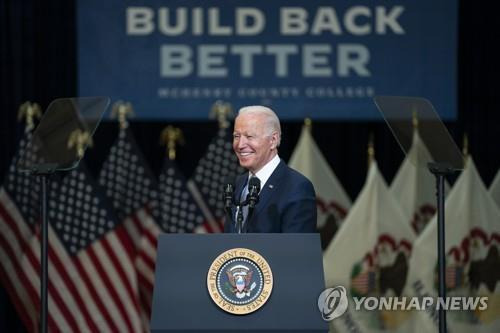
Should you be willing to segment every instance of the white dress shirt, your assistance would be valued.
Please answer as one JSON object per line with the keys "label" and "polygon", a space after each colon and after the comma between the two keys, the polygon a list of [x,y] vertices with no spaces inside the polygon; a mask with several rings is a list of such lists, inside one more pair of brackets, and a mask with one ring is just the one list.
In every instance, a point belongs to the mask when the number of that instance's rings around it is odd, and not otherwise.
{"label": "white dress shirt", "polygon": [[[272,159],[253,176],[256,176],[260,181],[260,185],[261,189],[262,189],[269,178],[274,171],[276,169],[280,162],[280,157],[276,154],[273,159]],[[252,175],[251,171],[248,174],[247,185],[249,179]]]}

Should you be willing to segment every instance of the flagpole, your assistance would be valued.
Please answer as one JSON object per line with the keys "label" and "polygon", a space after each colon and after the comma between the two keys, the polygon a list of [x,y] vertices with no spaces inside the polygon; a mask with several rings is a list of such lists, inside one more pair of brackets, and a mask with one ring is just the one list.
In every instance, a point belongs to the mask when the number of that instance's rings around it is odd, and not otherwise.
{"label": "flagpole", "polygon": [[[437,211],[438,233],[438,295],[440,299],[444,300],[446,296],[445,271],[445,210],[444,199],[445,193],[444,191],[445,175],[451,175],[455,170],[449,165],[442,163],[428,163],[428,167],[431,173],[435,174],[436,180]],[[447,333],[446,312],[443,307],[439,307],[438,311],[439,327],[439,333]]]}
{"label": "flagpole", "polygon": [[48,300],[47,294],[48,284],[48,218],[47,213],[48,191],[47,192],[48,184],[48,180],[49,174],[40,174],[41,185],[42,191],[41,206],[42,218],[42,227],[41,234],[42,232],[41,255],[41,283],[40,287],[41,291],[41,322],[40,320],[41,329],[40,329],[42,333],[46,333],[47,331]]}

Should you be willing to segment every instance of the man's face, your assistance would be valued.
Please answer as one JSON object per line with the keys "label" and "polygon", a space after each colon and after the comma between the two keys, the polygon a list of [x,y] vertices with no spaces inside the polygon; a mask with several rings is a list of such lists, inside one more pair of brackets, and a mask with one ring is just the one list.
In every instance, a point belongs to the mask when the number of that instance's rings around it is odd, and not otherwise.
{"label": "man's face", "polygon": [[277,136],[276,132],[270,133],[266,125],[266,119],[264,115],[258,114],[244,114],[237,117],[235,121],[233,136],[233,148],[239,160],[240,165],[255,174],[259,170],[276,155]]}

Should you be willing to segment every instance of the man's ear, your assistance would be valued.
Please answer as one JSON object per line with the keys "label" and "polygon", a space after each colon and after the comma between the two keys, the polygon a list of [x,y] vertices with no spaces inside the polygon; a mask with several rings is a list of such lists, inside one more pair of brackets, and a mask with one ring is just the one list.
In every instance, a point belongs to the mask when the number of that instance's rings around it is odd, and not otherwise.
{"label": "man's ear", "polygon": [[271,149],[275,149],[277,148],[278,138],[278,134],[277,132],[273,132],[271,136]]}

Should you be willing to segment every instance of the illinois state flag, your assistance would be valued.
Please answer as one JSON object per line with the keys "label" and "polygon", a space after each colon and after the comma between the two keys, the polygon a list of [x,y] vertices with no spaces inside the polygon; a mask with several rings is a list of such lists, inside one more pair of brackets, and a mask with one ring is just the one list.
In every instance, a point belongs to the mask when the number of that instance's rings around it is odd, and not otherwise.
{"label": "illinois state flag", "polygon": [[419,135],[417,130],[415,130],[413,136],[412,146],[396,175],[391,185],[391,192],[400,204],[407,217],[408,222],[418,235],[421,232],[429,221],[434,215],[436,211],[436,191],[435,178],[430,172],[427,167],[427,162],[433,160],[427,148]]}
{"label": "illinois state flag", "polygon": [[324,254],[324,264],[326,287],[344,286],[347,290],[349,305],[346,313],[332,321],[333,328],[340,332],[358,331],[363,332],[403,330],[411,325],[411,313],[407,312],[370,310],[362,308],[356,310],[353,298],[394,296],[403,297],[406,283],[410,256],[415,235],[396,201],[393,197],[378,169],[376,162],[372,162],[368,174],[367,180],[359,196],[347,216],[334,239]]}
{"label": "illinois state flag", "polygon": [[[445,203],[445,209],[446,239],[445,243],[446,259],[446,282],[447,296],[472,297],[481,296],[488,297],[488,307],[485,311],[475,310],[447,311],[448,328],[452,332],[500,332],[500,326],[500,211],[488,192],[479,175],[473,160],[469,157],[466,162],[465,168],[452,189]],[[415,242],[413,254],[410,262],[409,293],[418,296],[437,296],[437,217],[434,217]],[[426,311],[418,311],[418,329],[424,331],[436,331],[438,327],[437,311],[431,308]]]}
{"label": "illinois state flag", "polygon": [[492,197],[500,208],[500,170],[499,170],[496,175],[490,186],[490,187],[489,191]]}
{"label": "illinois state flag", "polygon": [[326,247],[335,234],[351,206],[351,201],[334,173],[315,142],[307,125],[303,125],[301,135],[288,163],[290,167],[300,172],[310,180],[313,184],[316,192],[317,208],[317,227],[321,232],[322,242]]}

